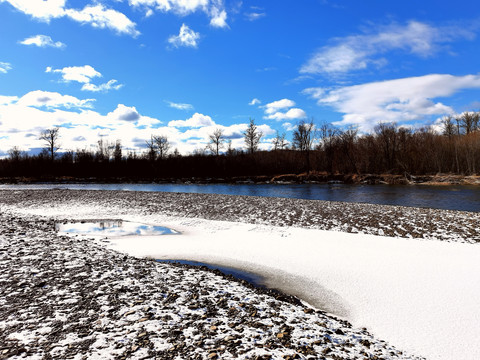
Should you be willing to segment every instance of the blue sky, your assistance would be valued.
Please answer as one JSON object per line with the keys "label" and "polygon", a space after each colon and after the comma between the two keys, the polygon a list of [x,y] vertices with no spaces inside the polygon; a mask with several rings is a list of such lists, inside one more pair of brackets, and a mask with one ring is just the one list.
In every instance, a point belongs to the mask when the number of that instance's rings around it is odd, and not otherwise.
{"label": "blue sky", "polygon": [[219,127],[237,149],[244,147],[242,133],[252,117],[264,134],[261,147],[268,150],[276,131],[285,132],[290,140],[292,128],[300,121],[313,119],[317,124],[328,122],[343,127],[353,126],[364,132],[370,131],[381,121],[416,127],[434,124],[442,117],[480,108],[479,39],[479,7],[475,1],[425,1],[410,2],[338,0],[271,1],[197,0],[0,0],[0,157],[15,145],[26,151],[44,146],[38,138],[43,129],[60,126],[62,150],[93,149],[100,138],[113,142],[119,138],[125,148],[142,152],[150,135],[165,135],[180,152],[187,153],[206,148],[209,134]]}

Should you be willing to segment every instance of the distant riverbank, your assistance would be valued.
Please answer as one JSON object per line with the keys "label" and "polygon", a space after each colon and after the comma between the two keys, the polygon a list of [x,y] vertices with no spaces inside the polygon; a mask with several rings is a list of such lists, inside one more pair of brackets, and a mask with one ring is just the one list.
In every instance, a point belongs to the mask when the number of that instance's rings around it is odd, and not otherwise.
{"label": "distant riverbank", "polygon": [[413,175],[406,173],[402,175],[384,174],[331,174],[320,172],[309,172],[311,173],[291,174],[284,174],[273,176],[248,176],[225,178],[196,177],[176,178],[161,178],[113,177],[76,177],[56,176],[28,177],[0,177],[0,184],[34,184],[41,183],[82,184],[96,183],[107,184],[132,183],[166,183],[189,184],[287,184],[320,183],[359,184],[366,184],[373,185],[377,184],[400,185],[480,185],[480,176],[476,175],[463,175],[447,174],[425,175]]}

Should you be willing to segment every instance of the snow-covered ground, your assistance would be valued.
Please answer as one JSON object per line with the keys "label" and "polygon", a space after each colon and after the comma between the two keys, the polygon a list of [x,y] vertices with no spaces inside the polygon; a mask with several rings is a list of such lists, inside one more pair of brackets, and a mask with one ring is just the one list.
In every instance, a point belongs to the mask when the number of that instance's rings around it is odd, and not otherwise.
{"label": "snow-covered ground", "polygon": [[268,285],[295,295],[315,306],[346,318],[356,326],[368,328],[376,335],[412,353],[420,354],[430,359],[480,359],[480,347],[480,246],[465,244],[405,239],[297,228],[288,228],[203,220],[161,219],[163,224],[182,232],[181,236],[133,238],[117,238],[111,243],[112,248],[137,256],[145,256],[163,259],[178,259],[193,260],[234,267],[266,276]]}
{"label": "snow-covered ground", "polygon": [[[262,224],[216,220],[181,216],[182,210],[172,215],[168,204],[157,203],[155,195],[142,195],[143,205],[132,202],[132,194],[119,194],[117,199],[108,194],[89,192],[87,197],[70,193],[68,196],[34,200],[30,196],[16,204],[8,203],[1,205],[10,211],[67,219],[105,218],[127,220],[165,226],[180,232],[182,235],[166,235],[159,237],[113,237],[106,246],[135,256],[168,259],[193,260],[234,267],[263,275],[269,285],[295,295],[316,307],[345,318],[356,327],[365,327],[375,335],[412,354],[424,356],[429,359],[480,359],[480,246],[467,243],[477,238],[480,231],[478,215],[447,211],[432,212],[429,216],[429,227],[437,233],[450,234],[444,239],[452,241],[425,240],[330,231],[313,228],[271,225],[265,220]],[[393,215],[402,212],[403,224],[394,223],[399,217],[382,218],[383,225],[396,227],[409,226],[413,235],[419,228],[412,226],[426,210],[365,205],[365,209],[389,209]],[[338,217],[338,228],[344,223],[366,218],[360,207],[355,207],[356,214],[344,203],[347,220]],[[252,205],[246,211],[251,217],[266,220],[265,210]],[[468,234],[458,242],[457,234],[452,229],[461,228],[463,222],[468,229]],[[291,208],[278,207],[279,218],[292,211]],[[191,209],[200,205],[195,202],[195,195],[191,195]],[[308,219],[308,209],[304,210],[300,219]],[[242,206],[248,206],[248,199],[242,198]],[[302,207],[306,202],[288,202]],[[374,220],[367,229],[375,229]],[[442,225],[442,219],[446,219],[450,225]],[[217,206],[226,206],[220,201]],[[168,211],[161,211],[165,205]]]}

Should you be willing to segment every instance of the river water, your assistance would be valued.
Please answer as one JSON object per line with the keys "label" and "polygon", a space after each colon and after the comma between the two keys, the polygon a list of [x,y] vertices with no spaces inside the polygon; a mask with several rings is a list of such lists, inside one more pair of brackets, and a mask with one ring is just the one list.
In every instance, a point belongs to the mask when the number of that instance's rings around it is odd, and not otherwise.
{"label": "river water", "polygon": [[480,212],[480,186],[444,186],[414,185],[410,186],[400,185],[358,185],[336,184],[36,184],[34,185],[0,185],[0,189],[55,189],[96,190],[116,190],[162,192],[199,193],[275,197],[364,203],[407,206]]}

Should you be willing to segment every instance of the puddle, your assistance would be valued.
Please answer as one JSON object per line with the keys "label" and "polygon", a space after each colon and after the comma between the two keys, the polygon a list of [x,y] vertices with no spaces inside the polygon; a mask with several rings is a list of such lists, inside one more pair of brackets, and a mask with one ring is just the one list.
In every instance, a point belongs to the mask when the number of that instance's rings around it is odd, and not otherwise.
{"label": "puddle", "polygon": [[177,232],[168,228],[160,226],[117,220],[105,220],[101,221],[84,221],[72,222],[56,223],[55,226],[56,230],[60,232],[88,235],[115,236],[149,235],[165,235],[180,234]]}
{"label": "puddle", "polygon": [[256,287],[265,287],[264,283],[264,279],[262,276],[244,271],[237,269],[229,267],[214,265],[208,263],[204,263],[195,261],[179,260],[166,260],[158,259],[155,261],[162,263],[176,263],[194,266],[204,266],[210,269],[214,270],[218,270],[227,275],[231,275],[237,279],[244,280]]}

